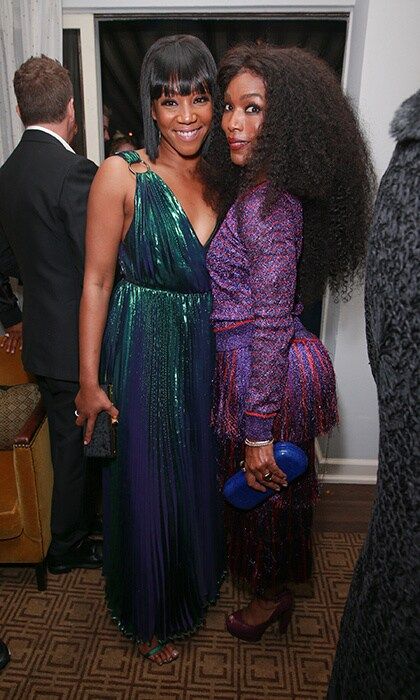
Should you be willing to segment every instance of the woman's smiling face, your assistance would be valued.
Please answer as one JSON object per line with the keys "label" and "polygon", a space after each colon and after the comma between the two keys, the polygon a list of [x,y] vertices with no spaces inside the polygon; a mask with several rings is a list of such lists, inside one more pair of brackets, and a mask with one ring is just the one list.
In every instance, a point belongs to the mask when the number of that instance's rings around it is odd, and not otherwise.
{"label": "woman's smiling face", "polygon": [[235,76],[227,86],[224,97],[224,110],[222,120],[222,128],[229,143],[231,160],[237,165],[244,166],[251,156],[253,146],[257,139],[263,123],[266,105],[266,91],[264,82],[261,77],[248,71],[243,71]]}
{"label": "woman's smiling face", "polygon": [[161,146],[165,145],[185,157],[195,156],[199,151],[212,126],[213,108],[211,96],[206,92],[204,93],[192,93],[188,95],[182,95],[175,93],[169,96],[162,94],[160,98],[153,100],[152,115],[161,134]]}

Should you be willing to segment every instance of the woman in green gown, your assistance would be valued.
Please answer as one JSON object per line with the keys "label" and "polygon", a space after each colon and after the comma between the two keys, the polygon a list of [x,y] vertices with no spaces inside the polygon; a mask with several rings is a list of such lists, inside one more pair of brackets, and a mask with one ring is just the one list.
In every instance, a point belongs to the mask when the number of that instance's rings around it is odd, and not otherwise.
{"label": "woman in green gown", "polygon": [[[120,629],[138,642],[141,653],[159,664],[173,660],[179,653],[169,641],[193,631],[202,623],[208,604],[217,598],[225,564],[213,442],[209,426],[213,349],[209,318],[211,307],[210,285],[205,263],[207,247],[216,225],[216,214],[206,202],[198,167],[211,129],[216,68],[208,49],[195,37],[177,36],[161,39],[148,50],[141,70],[141,93],[146,150],[126,152],[105,160],[94,180],[89,198],[85,278],[81,307],[81,354],[80,391],[76,402],[80,424],[87,420],[86,441],[90,439],[96,415],[103,409],[118,417],[118,457],[104,468],[104,568],[107,604]],[[102,378],[113,385],[115,408],[98,384],[101,357]],[[112,292],[116,262],[121,276]]]}

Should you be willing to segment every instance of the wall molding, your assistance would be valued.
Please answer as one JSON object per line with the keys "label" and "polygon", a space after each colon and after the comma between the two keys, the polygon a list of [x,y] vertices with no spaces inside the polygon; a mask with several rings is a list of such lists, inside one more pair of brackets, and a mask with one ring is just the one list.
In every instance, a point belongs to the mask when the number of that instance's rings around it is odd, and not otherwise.
{"label": "wall molding", "polygon": [[319,463],[319,476],[320,480],[326,483],[370,484],[376,484],[378,463],[377,460],[356,460],[344,459],[329,459]]}
{"label": "wall molding", "polygon": [[315,446],[316,459],[318,464],[318,474],[321,482],[330,483],[376,484],[377,479],[378,459],[372,459],[342,458],[325,457],[322,452],[320,442],[316,439]]}
{"label": "wall molding", "polygon": [[133,0],[122,0],[118,4],[113,0],[62,0],[63,13],[87,13],[115,15],[129,13],[141,14],[145,12],[152,13],[185,12],[190,14],[197,13],[221,13],[230,11],[263,13],[272,12],[298,13],[307,12],[325,13],[340,12],[349,12],[359,0],[231,0],[228,7],[220,0],[193,0],[189,3],[184,0]]}

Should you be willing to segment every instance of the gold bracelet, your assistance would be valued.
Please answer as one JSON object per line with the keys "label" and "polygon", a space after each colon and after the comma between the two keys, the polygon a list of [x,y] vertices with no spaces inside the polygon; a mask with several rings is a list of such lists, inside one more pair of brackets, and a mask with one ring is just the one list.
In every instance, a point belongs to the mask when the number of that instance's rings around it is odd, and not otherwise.
{"label": "gold bracelet", "polygon": [[245,438],[245,445],[249,446],[250,447],[260,447],[267,446],[273,444],[273,438],[267,440],[259,441],[252,441],[247,438]]}

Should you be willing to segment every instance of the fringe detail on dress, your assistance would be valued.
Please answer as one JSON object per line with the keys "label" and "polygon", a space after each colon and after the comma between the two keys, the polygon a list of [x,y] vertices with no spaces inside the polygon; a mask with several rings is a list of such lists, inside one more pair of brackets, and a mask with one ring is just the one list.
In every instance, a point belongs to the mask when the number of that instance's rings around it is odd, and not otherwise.
{"label": "fringe detail on dress", "polygon": [[[299,443],[314,439],[318,435],[328,433],[338,422],[338,414],[334,371],[327,350],[318,338],[310,336],[292,340],[289,352],[289,369],[285,387],[274,423],[274,432],[278,435],[278,439]],[[251,354],[249,346],[236,348],[217,353],[212,414],[212,423],[219,437],[237,442],[244,438],[244,422],[245,402],[251,367]]]}
{"label": "fringe detail on dress", "polygon": [[[315,465],[314,439],[318,434],[328,433],[338,420],[334,370],[326,349],[319,339],[303,329],[290,345],[288,372],[273,427],[273,439],[290,441],[302,447],[308,453],[308,468],[304,474],[258,507],[246,512],[225,505],[229,569],[234,579],[247,585],[255,596],[264,596],[280,590],[286,581],[300,583],[310,579],[312,567],[311,531],[314,505],[318,495],[317,479]],[[212,422],[220,440],[219,467],[220,487],[239,467],[239,461],[243,459],[246,398],[251,372],[251,329],[245,327],[241,330],[223,331],[217,334],[217,353]]]}
{"label": "fringe detail on dress", "polygon": [[[308,453],[308,469],[302,476],[290,483],[287,488],[271,497],[264,503],[250,511],[238,510],[226,503],[225,510],[229,570],[235,582],[247,586],[254,596],[268,596],[280,592],[286,582],[300,583],[310,579],[312,571],[312,553],[311,532],[313,516],[313,506],[318,496],[318,491],[315,464],[314,446],[313,442],[299,445]],[[237,470],[242,448],[237,447],[229,441],[222,446],[220,458],[223,471],[222,481]]]}
{"label": "fringe detail on dress", "polygon": [[227,352],[218,352],[216,356],[216,366],[214,380],[214,388],[211,418],[211,423],[217,434],[222,439],[227,437],[238,442],[242,436],[241,424],[243,420],[245,408],[245,391],[238,391],[240,379],[248,373],[243,371],[241,375],[237,375],[237,366],[249,368],[249,348],[238,348]]}
{"label": "fringe detail on dress", "polygon": [[338,422],[338,413],[334,370],[326,348],[316,337],[311,338],[297,338],[292,341],[289,353],[289,368],[286,386],[281,405],[275,420],[274,431],[279,434],[279,439],[294,442],[305,442],[313,439],[319,435],[328,433]]}

